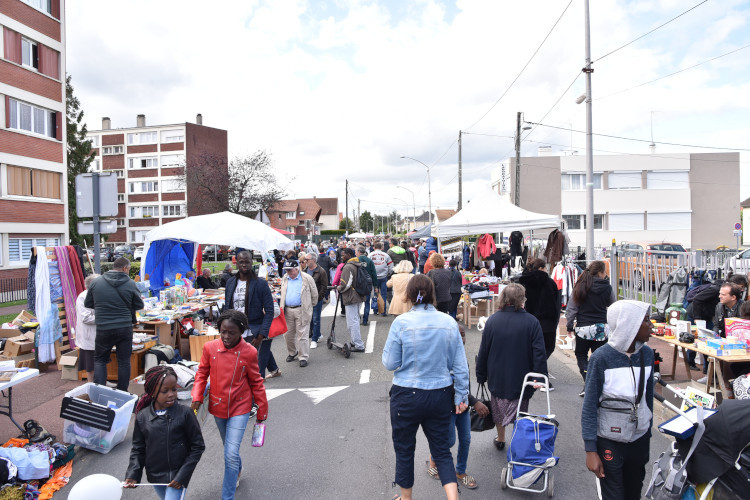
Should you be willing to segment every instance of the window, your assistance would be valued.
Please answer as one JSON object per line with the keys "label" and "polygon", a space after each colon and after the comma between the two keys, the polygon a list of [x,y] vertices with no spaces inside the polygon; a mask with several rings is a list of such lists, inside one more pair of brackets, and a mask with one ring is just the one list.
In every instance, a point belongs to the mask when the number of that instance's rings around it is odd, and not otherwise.
{"label": "window", "polygon": [[647,174],[647,189],[689,189],[689,172],[685,171],[681,172],[667,171],[649,171]]}
{"label": "window", "polygon": [[581,215],[563,215],[562,218],[566,223],[568,230],[578,230],[582,229],[581,220]]}
{"label": "window", "polygon": [[161,161],[161,167],[168,166],[179,166],[183,158],[182,155],[174,154],[172,155],[163,155],[160,157]]}
{"label": "window", "polygon": [[158,206],[130,206],[130,218],[141,218],[158,217],[159,213]]}
{"label": "window", "polygon": [[134,231],[130,231],[130,243],[143,243],[145,240],[145,236],[148,231],[149,230],[138,230]]}
{"label": "window", "polygon": [[647,230],[687,230],[691,229],[691,212],[673,213],[664,213],[648,212],[647,217]]}
{"label": "window", "polygon": [[117,227],[125,227],[126,223],[125,219],[117,219]]}
{"label": "window", "polygon": [[39,246],[48,247],[59,246],[60,238],[11,238],[8,240],[9,256],[9,263],[24,263],[28,262],[31,256],[33,246]]}
{"label": "window", "polygon": [[56,112],[41,108],[13,99],[9,99],[10,109],[10,121],[9,128],[23,130],[48,137],[56,138]]}
{"label": "window", "polygon": [[26,38],[22,38],[21,41],[22,62],[23,66],[32,67],[38,70],[39,66],[38,47],[37,43],[33,41]]}
{"label": "window", "polygon": [[282,214],[280,213],[278,213],[278,219],[281,220],[282,218]]}
{"label": "window", "polygon": [[295,217],[295,212],[291,211],[293,212],[287,212],[286,215],[286,219],[294,219]]}
{"label": "window", "polygon": [[101,171],[101,167],[100,162],[97,158],[96,160],[93,160],[90,165],[90,171],[95,172]]}
{"label": "window", "polygon": [[21,0],[25,3],[35,8],[36,9],[46,13],[52,15],[52,0]]}
{"label": "window", "polygon": [[8,195],[17,196],[25,196],[61,200],[61,175],[60,173],[7,165],[7,183]]}
{"label": "window", "polygon": [[157,142],[157,132],[153,131],[154,132],[149,132],[131,133],[127,134],[128,144],[129,145],[152,144]]}
{"label": "window", "polygon": [[118,199],[118,203],[121,203],[125,201],[125,195],[121,193],[118,193],[117,197]]}
{"label": "window", "polygon": [[168,131],[161,131],[161,143],[169,143],[184,142],[184,134],[183,130],[172,130]]}
{"label": "window", "polygon": [[614,214],[610,213],[608,218],[609,222],[609,231],[637,231],[644,230],[644,218],[643,213],[621,214]]}
{"label": "window", "polygon": [[90,141],[92,149],[93,148],[95,148],[99,146],[99,137],[97,136],[93,136],[91,137],[87,137],[87,140]]}
{"label": "window", "polygon": [[304,211],[300,211],[299,214],[300,216],[304,216],[305,212]]}
{"label": "window", "polygon": [[633,171],[631,172],[610,172],[608,176],[608,189],[642,189],[642,176],[640,171]]}
{"label": "window", "polygon": [[[561,189],[564,191],[571,191],[586,190],[586,174],[570,173],[570,174],[561,174]],[[602,189],[602,173],[594,173],[593,179],[594,189]]]}
{"label": "window", "polygon": [[163,209],[162,215],[166,217],[167,216],[180,216],[181,214],[181,205],[165,205],[161,208]]}
{"label": "window", "polygon": [[[578,229],[578,230],[586,228],[586,215],[563,215],[562,218],[566,221],[568,229],[571,230]],[[603,220],[604,216],[601,214],[594,214],[594,229],[603,229]]]}
{"label": "window", "polygon": [[117,178],[120,179],[124,178],[124,171],[122,170],[116,170],[114,171],[115,173]]}
{"label": "window", "polygon": [[158,192],[158,181],[148,181],[146,182],[133,182],[129,183],[129,192],[134,194]]}
{"label": "window", "polygon": [[107,146],[102,148],[102,154],[105,155],[114,155],[123,154],[123,146]]}
{"label": "window", "polygon": [[139,157],[137,158],[128,158],[128,169],[144,168],[158,168],[157,157]]}
{"label": "window", "polygon": [[168,179],[162,181],[162,192],[178,192],[183,190],[182,187],[183,185],[182,181],[174,179]]}

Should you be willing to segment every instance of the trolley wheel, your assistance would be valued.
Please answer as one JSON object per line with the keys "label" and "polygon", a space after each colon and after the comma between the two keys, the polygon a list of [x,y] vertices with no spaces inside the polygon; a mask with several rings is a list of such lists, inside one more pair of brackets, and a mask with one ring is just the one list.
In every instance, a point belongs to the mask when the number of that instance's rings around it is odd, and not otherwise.
{"label": "trolley wheel", "polygon": [[331,336],[330,335],[327,339],[326,343],[329,350],[333,348],[333,340]]}
{"label": "trolley wheel", "polygon": [[351,351],[348,343],[346,343],[343,345],[343,349],[344,357],[348,359],[350,356],[351,355]]}
{"label": "trolley wheel", "polygon": [[549,474],[547,492],[547,497],[552,498],[554,494],[554,475],[550,473]]}
{"label": "trolley wheel", "polygon": [[501,482],[500,486],[503,490],[507,489],[508,485],[507,480],[508,469],[507,467],[503,467],[501,471]]}

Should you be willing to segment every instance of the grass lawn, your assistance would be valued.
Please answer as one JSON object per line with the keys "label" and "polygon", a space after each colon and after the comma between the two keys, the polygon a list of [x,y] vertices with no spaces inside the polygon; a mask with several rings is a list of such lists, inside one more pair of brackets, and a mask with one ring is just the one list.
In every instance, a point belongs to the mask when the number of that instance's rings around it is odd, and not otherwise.
{"label": "grass lawn", "polygon": [[203,268],[210,268],[213,274],[221,274],[223,271],[226,264],[231,264],[231,261],[211,262],[206,262],[204,261],[202,265]]}
{"label": "grass lawn", "polygon": [[4,315],[0,315],[0,324],[2,324],[13,321],[15,319],[18,314],[13,313],[15,314]]}
{"label": "grass lawn", "polygon": [[18,305],[23,305],[27,303],[27,299],[22,299],[24,300],[19,300],[15,301],[0,303],[0,308]]}

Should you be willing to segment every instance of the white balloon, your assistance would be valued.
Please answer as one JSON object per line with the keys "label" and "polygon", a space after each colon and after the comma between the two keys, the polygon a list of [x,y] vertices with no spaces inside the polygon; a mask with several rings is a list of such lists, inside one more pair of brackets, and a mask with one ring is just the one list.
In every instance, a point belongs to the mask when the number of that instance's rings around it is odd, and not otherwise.
{"label": "white balloon", "polygon": [[100,500],[104,499],[111,500],[117,500],[121,499],[122,493],[122,481],[113,476],[105,474],[94,474],[83,478],[74,485],[69,493],[68,500]]}

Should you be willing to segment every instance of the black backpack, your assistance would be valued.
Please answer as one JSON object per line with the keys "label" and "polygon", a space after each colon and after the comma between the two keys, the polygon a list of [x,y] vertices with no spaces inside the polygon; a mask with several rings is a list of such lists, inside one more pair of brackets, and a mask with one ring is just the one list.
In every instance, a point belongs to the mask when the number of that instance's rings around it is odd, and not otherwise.
{"label": "black backpack", "polygon": [[691,303],[692,309],[692,316],[696,319],[711,320],[715,313],[716,306],[719,302],[719,292],[723,282],[721,283],[715,283],[701,290],[695,294]]}
{"label": "black backpack", "polygon": [[366,297],[371,293],[373,286],[372,278],[367,269],[366,265],[363,262],[361,266],[357,266],[357,271],[353,287],[357,293],[361,296]]}

